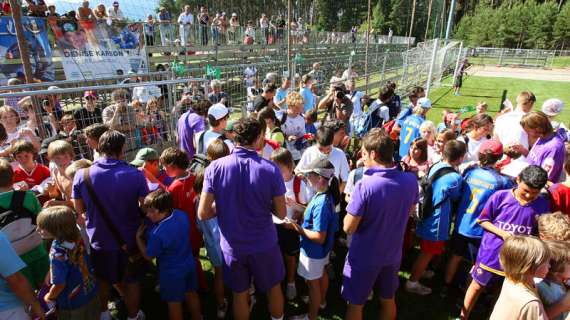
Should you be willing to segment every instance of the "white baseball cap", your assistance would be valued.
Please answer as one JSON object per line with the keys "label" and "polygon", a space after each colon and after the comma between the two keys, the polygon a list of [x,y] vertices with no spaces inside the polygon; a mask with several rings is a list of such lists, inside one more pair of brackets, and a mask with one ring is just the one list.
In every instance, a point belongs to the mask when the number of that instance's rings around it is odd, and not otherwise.
{"label": "white baseball cap", "polygon": [[418,98],[417,105],[418,105],[425,109],[430,109],[432,107],[432,103],[430,99],[424,97],[419,99]]}
{"label": "white baseball cap", "polygon": [[213,105],[208,109],[208,115],[213,117],[217,120],[219,120],[227,116],[229,112],[228,108],[224,105],[220,103],[217,103]]}
{"label": "white baseball cap", "polygon": [[61,88],[57,86],[50,86],[46,89],[49,91],[53,90],[57,90]]}
{"label": "white baseball cap", "polygon": [[555,116],[561,113],[564,107],[564,102],[559,99],[547,99],[543,104],[541,109],[543,113],[544,113],[548,116]]}

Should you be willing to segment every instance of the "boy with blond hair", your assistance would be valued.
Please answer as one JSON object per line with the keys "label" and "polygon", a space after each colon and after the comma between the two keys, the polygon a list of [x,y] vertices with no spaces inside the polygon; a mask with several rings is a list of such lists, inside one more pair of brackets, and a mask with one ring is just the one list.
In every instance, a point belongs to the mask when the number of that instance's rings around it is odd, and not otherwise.
{"label": "boy with blond hair", "polygon": [[539,216],[537,220],[538,226],[538,232],[540,239],[545,240],[570,241],[570,218],[565,214],[561,212],[553,212],[555,213],[546,214]]}

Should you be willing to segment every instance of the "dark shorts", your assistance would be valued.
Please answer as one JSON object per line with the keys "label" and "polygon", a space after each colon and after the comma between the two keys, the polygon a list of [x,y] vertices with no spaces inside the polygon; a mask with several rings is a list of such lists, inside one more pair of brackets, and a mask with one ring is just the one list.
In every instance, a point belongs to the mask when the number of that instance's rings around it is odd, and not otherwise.
{"label": "dark shorts", "polygon": [[[489,271],[487,267],[478,262],[472,267],[471,273],[472,279],[482,286],[487,287],[496,283],[497,282],[503,280],[504,276],[494,272]],[[495,271],[501,273],[501,271]]]}
{"label": "dark shorts", "polygon": [[445,246],[445,241],[435,241],[420,239],[420,250],[423,252],[428,253],[434,255],[440,255],[444,252]]}
{"label": "dark shorts", "polygon": [[276,245],[272,248],[258,253],[242,255],[230,254],[224,251],[223,275],[224,281],[229,288],[236,293],[240,293],[249,289],[252,278],[257,289],[262,292],[266,292],[274,286],[280,283],[284,278],[285,274],[284,263],[279,246]]}
{"label": "dark shorts", "polygon": [[343,282],[341,292],[343,298],[350,303],[356,305],[361,305],[365,304],[370,293],[374,288],[381,299],[390,299],[394,298],[397,289],[399,285],[398,270],[399,266],[384,266],[372,269],[360,269],[351,267],[345,263],[343,271]]}
{"label": "dark shorts", "polygon": [[461,76],[456,76],[454,80],[454,87],[460,87],[458,88],[462,87],[462,79],[463,75],[459,75]]}
{"label": "dark shorts", "polygon": [[104,250],[91,248],[91,260],[93,265],[95,276],[99,279],[106,281],[112,284],[119,283],[125,281],[129,283],[139,282],[142,278],[146,270],[146,265],[142,256],[135,260],[129,257],[127,253],[121,250]]}
{"label": "dark shorts", "polygon": [[173,276],[169,275],[159,275],[160,295],[162,300],[168,302],[183,302],[185,299],[185,295],[190,292],[196,292],[198,289],[198,279],[196,270],[192,270],[191,272],[188,272],[184,275],[177,275]]}
{"label": "dark shorts", "polygon": [[460,256],[472,263],[474,263],[476,259],[481,242],[481,238],[470,238],[460,234],[456,233],[452,236],[449,246],[451,251],[454,255]]}
{"label": "dark shorts", "polygon": [[277,232],[278,236],[278,240],[280,248],[283,254],[290,256],[297,256],[300,251],[300,239],[299,235],[296,231],[284,228],[282,225],[276,225]]}

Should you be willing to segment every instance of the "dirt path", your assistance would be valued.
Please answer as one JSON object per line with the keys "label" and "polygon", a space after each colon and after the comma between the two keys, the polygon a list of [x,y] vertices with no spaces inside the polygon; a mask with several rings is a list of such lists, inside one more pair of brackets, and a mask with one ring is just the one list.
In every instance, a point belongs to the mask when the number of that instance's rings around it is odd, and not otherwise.
{"label": "dirt path", "polygon": [[487,66],[473,66],[467,70],[468,74],[485,77],[498,77],[511,78],[535,80],[540,80],[561,81],[570,82],[570,69],[554,69],[548,70],[540,69],[518,68]]}

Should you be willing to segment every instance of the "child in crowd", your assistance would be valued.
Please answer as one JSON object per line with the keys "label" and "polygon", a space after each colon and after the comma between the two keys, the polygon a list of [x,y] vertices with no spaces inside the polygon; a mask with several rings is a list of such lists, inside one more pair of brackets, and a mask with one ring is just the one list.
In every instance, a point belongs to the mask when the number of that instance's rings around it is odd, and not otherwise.
{"label": "child in crowd", "polygon": [[301,236],[298,274],[306,280],[309,288],[309,306],[308,319],[317,320],[319,308],[326,308],[326,297],[329,281],[325,268],[329,261],[329,256],[334,243],[334,234],[338,229],[339,219],[334,208],[340,201],[340,192],[338,180],[335,176],[335,170],[333,164],[325,159],[316,159],[302,171],[312,188],[317,192],[307,207],[302,226],[293,221],[287,221],[285,226],[298,232]]}
{"label": "child in crowd", "polygon": [[275,111],[270,107],[265,107],[259,111],[257,115],[258,120],[265,122],[266,128],[265,135],[265,139],[269,139],[275,141],[280,145],[285,147],[285,137],[282,130],[281,130],[279,121],[277,119]]}
{"label": "child in crowd", "polygon": [[19,225],[17,229],[12,231],[4,230],[4,232],[10,240],[14,248],[27,267],[21,271],[34,288],[40,288],[44,281],[49,268],[48,254],[43,245],[40,236],[33,232],[35,228],[31,222],[26,226],[25,219],[32,221],[41,210],[41,206],[33,192],[29,190],[25,191],[15,191],[13,187],[13,182],[14,172],[10,163],[4,159],[0,159],[0,208],[8,208],[21,206],[23,210],[19,214],[20,218],[12,220],[8,214],[3,216],[2,228],[6,228],[5,222],[20,220]]}
{"label": "child in crowd", "polygon": [[[185,212],[188,216],[190,223],[190,228],[189,230],[192,252],[195,258],[199,258],[199,251],[202,245],[202,236],[197,227],[196,216],[193,203],[195,195],[193,192],[194,176],[187,171],[190,164],[187,154],[179,148],[170,147],[164,150],[160,157],[160,161],[166,172],[169,178],[175,180],[165,189],[172,194],[174,204],[174,208]],[[197,269],[201,287],[206,287],[203,271],[199,263]]]}
{"label": "child in crowd", "polygon": [[99,139],[105,132],[109,130],[109,127],[106,125],[101,123],[97,123],[88,126],[83,130],[86,137],[87,144],[92,151],[92,158],[89,160],[96,160],[99,158],[98,147],[98,143]]}
{"label": "child in crowd", "polygon": [[166,172],[160,170],[159,161],[159,155],[157,151],[151,148],[141,148],[137,153],[134,160],[130,162],[132,165],[137,167],[144,173],[149,191],[153,191],[159,188],[162,188],[166,190],[173,180]]}
{"label": "child in crowd", "polygon": [[462,192],[462,196],[458,206],[455,223],[455,230],[450,243],[452,254],[447,266],[444,291],[449,290],[459,264],[464,259],[472,265],[475,261],[483,234],[483,230],[477,221],[486,202],[497,190],[511,189],[514,185],[513,181],[506,177],[501,175],[495,168],[497,161],[501,159],[503,155],[503,149],[501,143],[496,140],[487,140],[480,145],[478,156],[478,166],[472,167],[463,172],[463,176],[464,184]]}
{"label": "child in crowd", "polygon": [[306,112],[304,117],[305,121],[305,130],[307,134],[312,134],[313,136],[316,135],[317,129],[315,124],[317,121],[317,109],[313,108]]}
{"label": "child in crowd", "polygon": [[549,207],[547,199],[539,194],[546,184],[548,178],[545,170],[537,166],[531,165],[524,169],[517,179],[518,186],[513,190],[501,190],[494,193],[486,203],[478,221],[484,231],[476,262],[471,272],[473,280],[466,293],[461,314],[462,318],[467,319],[479,296],[483,289],[501,280],[504,272],[497,253],[501,250],[504,240],[514,235],[537,235],[537,217],[549,211]]}
{"label": "child in crowd", "polygon": [[563,182],[555,184],[549,187],[550,205],[552,211],[560,211],[569,216],[570,216],[570,144],[566,144],[565,149],[565,154],[566,152],[564,163],[565,180]]}
{"label": "child in crowd", "polygon": [[50,143],[48,147],[48,158],[53,165],[51,165],[51,173],[52,183],[48,188],[48,192],[51,199],[44,204],[44,207],[64,205],[73,208],[73,204],[71,200],[71,193],[73,181],[67,178],[65,171],[70,164],[72,163],[74,156],[73,146],[68,142],[64,140],[57,140]]}
{"label": "child in crowd", "polygon": [[428,144],[426,139],[420,138],[416,138],[412,143],[409,150],[409,154],[401,160],[402,162],[407,165],[407,169],[415,173],[419,179],[425,176],[428,172],[431,165],[428,159]]}
{"label": "child in crowd", "polygon": [[288,93],[286,100],[288,107],[286,112],[280,122],[282,123],[281,128],[286,139],[286,146],[293,156],[294,161],[300,161],[301,155],[305,148],[303,138],[306,132],[305,125],[305,120],[301,114],[303,110],[304,101],[302,96],[297,92],[292,92]]}
{"label": "child in crowd", "polygon": [[444,146],[448,141],[455,140],[457,136],[454,132],[448,129],[436,134],[436,136],[434,146],[434,152],[432,156],[431,163],[435,164],[436,163],[442,160]]}
{"label": "child in crowd", "polygon": [[[217,217],[206,220],[197,220],[198,227],[202,233],[208,257],[214,269],[214,288],[217,304],[217,319],[224,319],[227,312],[228,306],[227,300],[224,297],[224,287],[222,269],[223,258],[220,243],[220,232]],[[207,160],[210,162],[229,155],[230,151],[226,144],[219,140],[216,140],[211,143],[206,152]],[[196,172],[193,188],[195,196],[193,206],[197,209],[201,193],[204,179],[204,172],[205,168]]]}
{"label": "child in crowd", "polygon": [[58,205],[42,210],[37,218],[38,233],[45,239],[53,240],[50,251],[50,279],[51,287],[43,299],[49,303],[55,303],[57,312],[57,319],[62,320],[98,320],[100,316],[100,306],[96,282],[86,249],[77,226],[74,212],[70,207]]}
{"label": "child in crowd", "polygon": [[570,314],[570,306],[562,300],[567,296],[566,282],[570,277],[570,244],[566,241],[545,241],[550,253],[550,270],[544,279],[536,279],[536,288],[541,299],[544,305],[549,319],[556,320],[566,320]]}
{"label": "child in crowd", "polygon": [[148,260],[157,259],[159,271],[160,294],[163,301],[168,302],[169,320],[183,320],[183,310],[182,303],[186,300],[188,309],[193,319],[202,319],[200,299],[197,293],[198,285],[196,270],[196,262],[193,256],[189,237],[190,223],[186,213],[174,208],[172,194],[162,189],[157,189],[146,196],[144,200],[144,207],[147,216],[154,225],[149,233],[145,244],[145,224],[140,226],[136,236],[137,244],[143,256]]}
{"label": "child in crowd", "polygon": [[[271,156],[271,161],[275,162],[279,168],[284,180],[286,189],[287,219],[298,223],[302,221],[305,208],[308,201],[305,182],[298,176],[293,174],[294,164],[291,153],[286,148],[281,148],[274,151]],[[293,230],[287,229],[281,224],[276,224],[279,243],[281,250],[285,257],[286,275],[287,282],[286,293],[287,300],[291,300],[295,298],[297,292],[295,284],[295,273],[297,265],[297,258],[300,248],[299,235]]]}
{"label": "child in crowd", "polygon": [[15,187],[19,190],[36,190],[37,193],[43,193],[43,188],[39,187],[44,181],[50,177],[50,172],[49,168],[36,162],[37,152],[32,143],[25,140],[18,140],[14,145],[12,152],[14,159],[18,162],[18,166],[14,170],[14,181]]}
{"label": "child in crowd", "polygon": [[[453,206],[461,199],[463,183],[461,175],[455,171],[462,162],[467,148],[463,142],[455,141],[450,141],[445,144],[443,155],[443,160],[430,168],[428,176],[433,187],[432,200],[432,206],[433,210],[428,216],[424,216],[417,224],[416,233],[420,240],[420,254],[414,263],[410,277],[404,288],[409,292],[421,295],[426,295],[431,293],[431,289],[419,283],[420,277],[429,278],[433,277],[433,271],[426,271],[427,267],[434,256],[440,255],[444,252],[445,242],[449,237]],[[440,176],[441,170],[451,170]]]}
{"label": "child in crowd", "polygon": [[540,215],[537,220],[538,228],[538,234],[541,240],[545,241],[549,240],[570,241],[570,217],[562,212],[555,212],[553,213]]}
{"label": "child in crowd", "polygon": [[504,267],[505,280],[502,287],[501,292],[489,320],[527,320],[548,319],[534,285],[534,278],[544,278],[547,274],[549,270],[549,261],[550,255],[549,250],[545,243],[538,239],[530,236],[522,236],[514,235],[508,237],[505,241],[500,252],[500,264]]}

